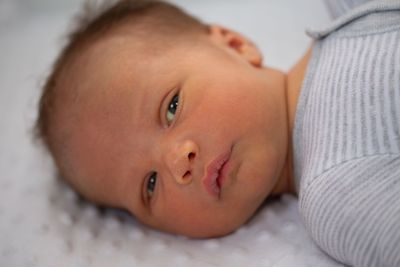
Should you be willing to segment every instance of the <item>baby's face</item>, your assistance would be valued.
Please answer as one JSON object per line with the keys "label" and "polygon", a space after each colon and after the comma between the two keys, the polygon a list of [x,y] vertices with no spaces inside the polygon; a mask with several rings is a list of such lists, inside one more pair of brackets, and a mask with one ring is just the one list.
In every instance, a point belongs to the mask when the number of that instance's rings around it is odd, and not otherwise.
{"label": "baby's face", "polygon": [[110,38],[95,45],[80,60],[77,78],[81,80],[82,98],[85,104],[78,107],[81,117],[72,136],[73,151],[79,169],[85,179],[78,181],[86,193],[103,202],[128,209],[142,222],[155,228],[170,232],[196,237],[207,237],[227,234],[247,221],[272,191],[281,173],[287,150],[286,116],[283,97],[284,75],[278,71],[254,67],[236,51],[205,37],[202,42],[178,45],[156,56],[148,49],[134,45],[131,39],[127,36]]}

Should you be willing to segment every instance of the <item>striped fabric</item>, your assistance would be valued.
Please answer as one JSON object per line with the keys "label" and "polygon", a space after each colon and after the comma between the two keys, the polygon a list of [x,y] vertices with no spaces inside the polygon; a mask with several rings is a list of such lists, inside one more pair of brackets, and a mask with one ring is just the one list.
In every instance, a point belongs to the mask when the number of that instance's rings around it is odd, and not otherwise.
{"label": "striped fabric", "polygon": [[299,209],[307,229],[320,248],[339,261],[351,266],[400,266],[400,0],[396,1],[371,1],[352,10],[346,14],[347,22],[340,18],[334,22],[329,31],[310,33],[316,40],[298,104],[293,138],[295,175],[297,189],[299,193]]}

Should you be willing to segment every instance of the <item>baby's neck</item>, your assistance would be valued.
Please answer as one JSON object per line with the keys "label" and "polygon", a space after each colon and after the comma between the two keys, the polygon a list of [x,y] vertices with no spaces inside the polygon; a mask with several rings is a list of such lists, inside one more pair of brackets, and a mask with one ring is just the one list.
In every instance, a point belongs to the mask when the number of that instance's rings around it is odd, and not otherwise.
{"label": "baby's neck", "polygon": [[305,76],[306,71],[311,54],[312,49],[310,47],[305,54],[294,66],[286,75],[286,92],[287,104],[289,120],[289,127],[290,139],[292,136],[292,132],[293,130],[296,111],[297,104],[301,89],[302,84]]}
{"label": "baby's neck", "polygon": [[285,88],[286,102],[288,118],[288,145],[286,161],[280,178],[275,187],[273,191],[273,195],[278,195],[284,193],[288,193],[292,194],[297,195],[294,179],[293,170],[293,157],[292,140],[293,130],[297,104],[303,82],[308,64],[311,54],[311,46],[303,57],[297,62],[291,70],[287,73],[286,78]]}

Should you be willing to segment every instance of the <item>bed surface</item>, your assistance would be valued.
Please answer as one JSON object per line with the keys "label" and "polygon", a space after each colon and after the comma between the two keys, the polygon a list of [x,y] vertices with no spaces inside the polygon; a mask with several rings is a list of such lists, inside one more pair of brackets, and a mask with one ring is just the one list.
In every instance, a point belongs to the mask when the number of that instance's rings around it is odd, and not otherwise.
{"label": "bed surface", "polygon": [[[228,266],[302,267],[311,266],[326,267],[341,266],[318,249],[306,233],[297,210],[297,199],[289,195],[269,201],[251,221],[233,234],[220,239],[196,240],[157,232],[139,224],[133,218],[122,212],[114,210],[101,210],[80,199],[65,185],[54,178],[54,170],[50,159],[32,142],[31,127],[36,115],[36,105],[40,87],[62,42],[61,37],[69,23],[69,19],[80,6],[81,1],[57,1],[43,0],[31,1],[3,0],[0,4],[0,226],[0,266],[39,266],[43,267],[82,266]],[[192,13],[209,22],[218,23],[236,30],[251,38],[263,51],[266,65],[288,70],[305,51],[310,42],[304,31],[305,27],[320,27],[328,21],[328,16],[321,2],[316,0],[246,1],[233,0],[229,1],[182,1],[175,1]]]}

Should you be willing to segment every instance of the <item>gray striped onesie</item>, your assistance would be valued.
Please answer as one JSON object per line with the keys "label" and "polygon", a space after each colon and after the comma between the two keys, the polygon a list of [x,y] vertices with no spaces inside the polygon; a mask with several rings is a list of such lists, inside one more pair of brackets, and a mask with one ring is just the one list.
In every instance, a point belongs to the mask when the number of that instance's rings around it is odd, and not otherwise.
{"label": "gray striped onesie", "polygon": [[[338,17],[324,30],[308,33],[316,40],[302,87],[297,108],[293,137],[295,182],[299,196],[299,210],[307,230],[321,249],[337,260],[347,265],[360,267],[375,266],[400,266],[400,0],[390,1],[372,1],[358,5],[343,14],[332,13]],[[341,1],[330,1],[335,5]]]}

